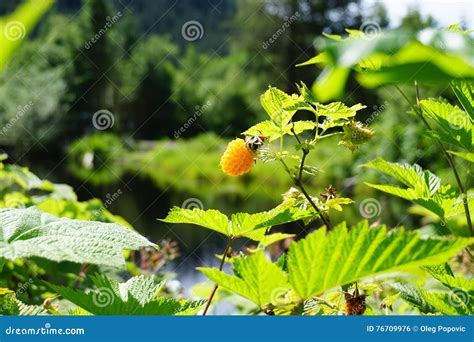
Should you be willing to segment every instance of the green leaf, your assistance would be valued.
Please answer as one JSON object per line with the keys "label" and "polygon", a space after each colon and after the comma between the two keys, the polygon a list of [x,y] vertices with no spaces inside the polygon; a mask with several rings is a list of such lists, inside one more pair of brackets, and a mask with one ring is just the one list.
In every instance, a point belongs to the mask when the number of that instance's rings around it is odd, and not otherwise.
{"label": "green leaf", "polygon": [[434,308],[434,312],[441,313],[445,315],[472,315],[472,309],[467,305],[465,301],[469,302],[469,299],[472,304],[472,298],[468,298],[464,297],[463,291],[436,292],[426,291],[420,288],[420,292],[425,302]]}
{"label": "green leaf", "polygon": [[421,290],[417,287],[413,285],[409,284],[398,283],[394,283],[390,285],[394,290],[398,291],[402,299],[416,308],[422,313],[435,313],[435,308],[425,301]]}
{"label": "green leaf", "polygon": [[31,32],[45,12],[49,9],[54,2],[53,0],[29,0],[18,6],[14,12],[4,17],[0,18],[0,40],[0,70],[2,70],[11,58],[14,52],[20,45],[26,35]]}
{"label": "green leaf", "polygon": [[376,189],[414,202],[420,205],[434,213],[443,219],[447,219],[453,216],[463,213],[464,209],[458,193],[449,185],[441,186],[441,180],[435,175],[429,171],[423,169],[417,164],[412,165],[396,163],[390,163],[380,158],[361,166],[375,169],[383,172],[395,178],[409,188],[402,188],[398,186],[388,185],[382,185],[366,183],[369,186]]}
{"label": "green leaf", "polygon": [[288,123],[294,114],[296,110],[285,110],[284,108],[296,102],[300,101],[298,96],[293,97],[278,89],[274,87],[270,87],[260,98],[260,103],[277,127],[282,128]]}
{"label": "green leaf", "polygon": [[458,238],[439,240],[430,239],[422,240],[417,232],[407,232],[403,229],[398,229],[388,233],[384,226],[369,228],[366,220],[348,230],[344,223],[339,225],[327,234],[325,229],[320,229],[310,234],[305,238],[291,245],[288,254],[288,260],[289,280],[296,292],[301,298],[306,299],[332,288],[359,280],[361,278],[387,272],[397,271],[414,267],[439,263],[456,254],[459,250],[473,242],[472,238]]}
{"label": "green leaf", "polygon": [[259,247],[266,247],[278,241],[293,237],[296,235],[292,234],[280,233],[281,232],[266,235],[267,229],[263,228],[261,229],[257,229],[253,231],[246,234],[246,237],[259,242]]}
{"label": "green leaf", "polygon": [[453,80],[472,80],[474,76],[474,69],[472,65],[472,58],[473,48],[472,37],[461,32],[456,32],[445,30],[425,29],[417,34],[414,32],[401,29],[370,36],[370,39],[354,30],[346,40],[339,36],[336,40],[322,37],[316,41],[316,47],[324,56],[324,68],[313,86],[313,93],[323,102],[335,99],[343,95],[351,69],[356,72],[356,79],[364,86],[373,88],[389,84],[408,84],[413,82],[413,74],[420,83],[446,84]]}
{"label": "green leaf", "polygon": [[281,130],[273,121],[269,120],[265,120],[265,121],[258,123],[255,125],[251,127],[242,133],[243,135],[258,136],[262,135],[266,137],[270,142],[277,139],[281,136]]}
{"label": "green leaf", "polygon": [[454,81],[450,84],[455,94],[465,111],[469,114],[470,118],[474,121],[474,88],[472,83],[463,81]]}
{"label": "green leaf", "polygon": [[362,166],[378,170],[383,172],[395,178],[408,187],[408,189],[404,192],[407,196],[428,198],[436,193],[440,187],[441,181],[438,177],[429,171],[425,171],[418,164],[394,163],[388,162],[380,158],[377,159],[363,165]]}
{"label": "green leaf", "polygon": [[59,286],[45,282],[50,289],[90,313],[96,315],[175,315],[186,312],[197,311],[204,304],[203,300],[196,301],[178,300],[171,298],[158,297],[157,294],[163,283],[154,284],[153,278],[142,276],[135,277],[124,283],[119,283],[102,275],[90,277],[96,287],[96,290],[87,292],[83,290]]}
{"label": "green leaf", "polygon": [[341,119],[347,119],[351,118],[355,116],[359,110],[366,108],[366,106],[361,104],[357,104],[350,107],[348,107],[344,104],[340,102],[335,102],[325,105],[318,105],[318,116],[325,116],[329,118],[329,120],[333,121]]}
{"label": "green leaf", "polygon": [[255,303],[261,308],[268,304],[277,302],[289,289],[286,273],[275,264],[271,263],[265,256],[263,250],[252,255],[238,258],[235,258],[234,263],[235,273],[240,276],[229,275],[215,268],[197,268],[201,271],[211,280],[220,286],[250,300]]}
{"label": "green leaf", "polygon": [[420,101],[420,107],[424,115],[434,120],[437,124],[435,128],[435,136],[445,142],[462,148],[469,152],[470,152],[474,149],[473,140],[473,126],[470,118],[467,113],[462,110],[458,107],[450,104],[444,100],[438,99],[440,100],[429,99]]}
{"label": "green leaf", "polygon": [[251,238],[254,236],[251,232],[256,229],[269,227],[295,221],[306,218],[312,215],[309,211],[301,210],[284,205],[280,205],[269,211],[252,214],[244,213],[237,213],[232,215],[231,220],[225,215],[216,210],[203,210],[196,208],[192,209],[185,209],[178,207],[173,207],[167,217],[161,221],[169,223],[183,223],[194,224],[216,231],[229,237],[237,238],[243,236]]}
{"label": "green leaf", "polygon": [[312,121],[298,121],[289,123],[283,127],[278,127],[273,121],[267,120],[254,125],[241,134],[248,135],[262,135],[266,137],[270,142],[275,140],[286,134],[293,134],[291,130],[293,129],[297,135],[306,130],[311,130],[316,127],[316,123]]}
{"label": "green leaf", "polygon": [[217,210],[210,209],[205,211],[197,208],[190,209],[186,209],[178,207],[173,207],[170,211],[165,219],[161,219],[160,221],[168,223],[184,223],[197,225],[216,231],[225,235],[229,236],[233,233],[229,218]]}
{"label": "green leaf", "polygon": [[349,77],[350,69],[345,67],[337,66],[327,66],[321,73],[312,88],[313,93],[318,100],[322,102],[327,102],[332,100],[337,99],[342,97],[344,93],[344,87]]}
{"label": "green leaf", "polygon": [[92,221],[74,220],[66,218],[60,219],[47,213],[43,213],[35,207],[31,207],[24,209],[0,209],[0,257],[11,260],[32,257],[40,257],[55,261],[70,261],[80,263],[88,263],[112,266],[123,266],[125,262],[122,254],[124,250],[132,250],[155,245],[140,235],[128,229],[117,224],[103,223]]}
{"label": "green leaf", "polygon": [[470,162],[470,163],[474,163],[474,153],[470,152],[465,152],[447,151],[451,154],[457,156]]}

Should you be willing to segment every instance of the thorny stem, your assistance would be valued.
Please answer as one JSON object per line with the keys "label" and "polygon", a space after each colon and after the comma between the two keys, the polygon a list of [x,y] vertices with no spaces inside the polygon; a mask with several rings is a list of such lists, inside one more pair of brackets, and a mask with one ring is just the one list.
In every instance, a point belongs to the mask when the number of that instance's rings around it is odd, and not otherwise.
{"label": "thorny stem", "polygon": [[[470,235],[474,236],[470,212],[467,199],[467,195],[465,189],[461,180],[453,159],[451,155],[447,151],[443,143],[437,138],[436,141],[446,158],[452,170],[456,180],[459,189],[462,195],[462,200],[465,212],[468,227]],[[406,95],[401,89],[401,88],[395,85],[396,88],[412,108],[416,114],[422,121],[429,131],[433,130],[430,125],[424,117],[420,109],[418,84],[415,82],[417,106],[413,105],[409,99]]]}
{"label": "thorny stem", "polygon": [[[233,240],[233,236],[230,236],[227,242],[227,244],[224,251],[219,268],[219,271],[222,271],[223,267],[224,266],[226,257],[231,246]],[[218,284],[215,284],[212,290],[208,299],[202,315],[205,316],[207,313],[214,296],[218,288]]]}
{"label": "thorny stem", "polygon": [[[308,149],[303,147],[302,149],[303,153],[298,174],[298,177],[293,179],[295,186],[299,187],[301,191],[305,197],[319,215],[321,219],[326,226],[328,230],[332,228],[328,217],[326,217],[320,209],[316,205],[311,197],[307,192],[303,184],[302,179],[304,165],[306,158],[309,153]],[[301,146],[302,143],[292,126],[291,131],[296,139]]]}

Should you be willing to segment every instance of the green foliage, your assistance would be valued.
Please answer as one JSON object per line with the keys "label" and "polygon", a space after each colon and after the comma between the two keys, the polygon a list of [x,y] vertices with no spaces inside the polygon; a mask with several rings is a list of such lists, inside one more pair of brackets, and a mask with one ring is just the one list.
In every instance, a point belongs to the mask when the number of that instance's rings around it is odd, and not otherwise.
{"label": "green foliage", "polygon": [[[441,179],[429,171],[423,169],[417,164],[412,165],[396,163],[390,163],[380,158],[363,165],[363,166],[381,171],[395,178],[407,188],[391,185],[372,184],[366,183],[369,186],[379,190],[411,201],[427,209],[437,215],[443,220],[448,220],[456,216],[464,213],[462,199],[459,193],[449,185],[441,185]],[[471,197],[468,201],[469,208],[474,206],[474,201]]]}
{"label": "green foliage", "polygon": [[474,45],[471,37],[459,31],[426,29],[417,33],[403,30],[386,32],[367,37],[364,33],[354,30],[348,31],[350,37],[329,37],[321,38],[316,42],[321,52],[318,58],[309,61],[304,65],[316,63],[322,64],[324,68],[313,87],[314,94],[322,101],[332,100],[341,97],[351,70],[355,70],[357,79],[363,86],[374,88],[382,85],[412,83],[414,74],[419,82],[436,83],[447,83],[454,80],[474,79],[472,63],[470,57]]}
{"label": "green foliage", "polygon": [[277,304],[280,296],[286,293],[289,289],[289,285],[287,281],[287,275],[276,265],[272,263],[267,259],[262,251],[251,255],[235,259],[233,263],[235,276],[228,275],[214,268],[197,268],[201,271],[210,279],[224,288],[250,300],[256,304],[260,309],[271,303]]}
{"label": "green foliage", "polygon": [[151,242],[129,229],[116,224],[111,224],[88,221],[74,220],[65,218],[59,219],[49,214],[43,213],[34,207],[24,209],[0,209],[0,226],[1,230],[0,251],[0,256],[9,260],[14,260],[22,258],[40,257],[58,262],[63,261],[70,261],[80,263],[102,264],[116,267],[124,265],[123,250],[136,249],[147,246],[155,246]]}
{"label": "green foliage", "polygon": [[430,314],[459,315],[472,315],[474,311],[474,280],[463,277],[454,276],[449,268],[448,271],[435,267],[428,268],[429,273],[445,287],[443,291],[428,291],[422,288],[409,284],[396,283],[391,286],[399,292],[401,297],[406,301],[417,308],[421,313]]}
{"label": "green foliage", "polygon": [[43,315],[47,313],[45,310],[40,307],[31,305],[27,305],[18,300],[14,291],[4,288],[0,288],[0,315],[11,315],[28,316]]}
{"label": "green foliage", "polygon": [[[85,137],[72,143],[69,148],[69,153],[68,168],[75,176],[81,179],[86,179],[93,184],[109,184],[118,182],[124,171],[120,166],[123,156],[126,151],[122,139],[115,135],[110,133],[96,133]],[[109,165],[117,165],[112,169]]]}
{"label": "green foliage", "polygon": [[269,211],[254,214],[242,213],[233,214],[230,219],[225,215],[216,210],[186,209],[178,207],[173,207],[167,217],[161,221],[168,223],[186,223],[193,224],[216,231],[232,239],[242,237],[246,237],[258,241],[265,239],[264,244],[268,243],[269,239],[274,241],[288,237],[282,233],[275,236],[271,235],[269,236],[265,235],[265,231],[273,226],[308,218],[312,217],[311,213],[307,211],[294,208],[288,208],[287,204],[283,204]]}
{"label": "green foliage", "polygon": [[301,298],[307,298],[340,285],[348,284],[364,277],[382,273],[436,263],[447,259],[468,244],[473,242],[469,239],[436,240],[432,239],[422,240],[416,232],[407,232],[401,229],[387,233],[385,226],[369,229],[367,220],[348,230],[344,223],[340,225],[326,235],[324,229],[312,233],[305,238],[291,246],[288,255],[288,269],[290,283]]}
{"label": "green foliage", "polygon": [[420,103],[422,114],[431,119],[437,124],[436,128],[431,132],[435,137],[435,138],[469,152],[474,149],[473,123],[467,113],[456,106],[451,105],[446,101],[441,99],[437,100],[429,99],[431,100],[421,100]]}
{"label": "green foliage", "polygon": [[0,36],[0,71],[5,65],[11,59],[14,52],[20,45],[25,35],[31,32],[44,13],[53,5],[54,0],[43,0],[37,1],[31,0],[25,2],[12,13],[7,16],[0,19],[0,31],[5,33]]}
{"label": "green foliage", "polygon": [[[234,277],[216,269],[203,268],[199,269],[214,282],[253,301],[261,308],[270,303],[285,304],[282,298],[290,289],[294,290],[300,300],[310,299],[338,286],[350,284],[363,278],[383,273],[412,269],[420,266],[436,264],[451,257],[464,247],[472,243],[473,239],[461,238],[441,239],[420,239],[418,232],[407,232],[401,228],[388,233],[384,226],[369,228],[366,220],[348,230],[345,224],[340,224],[327,234],[325,229],[320,229],[310,234],[305,238],[291,245],[286,258],[287,274],[275,264],[271,264],[261,252],[245,257],[233,258]],[[290,286],[287,285],[287,275]]]}
{"label": "green foliage", "polygon": [[153,278],[142,276],[134,277],[123,283],[119,283],[103,275],[99,275],[90,277],[96,288],[95,290],[87,291],[58,286],[53,284],[46,284],[49,288],[74,304],[92,314],[99,315],[187,315],[196,313],[203,304],[203,301],[194,301],[180,300],[158,296],[163,283],[155,284]]}

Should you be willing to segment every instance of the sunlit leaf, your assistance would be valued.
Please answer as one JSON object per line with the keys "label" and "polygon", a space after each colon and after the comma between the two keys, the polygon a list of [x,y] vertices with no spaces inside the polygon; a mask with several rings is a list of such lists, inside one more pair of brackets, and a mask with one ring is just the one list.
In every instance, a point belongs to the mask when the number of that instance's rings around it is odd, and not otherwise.
{"label": "sunlit leaf", "polygon": [[249,256],[237,258],[233,262],[235,273],[240,276],[229,275],[215,268],[197,268],[202,272],[211,280],[220,286],[252,301],[257,304],[257,306],[261,308],[268,304],[276,301],[290,289],[287,280],[287,275],[279,267],[272,263],[265,257],[264,252],[261,251]]}
{"label": "sunlit leaf", "polygon": [[310,234],[305,238],[294,243],[290,247],[287,260],[290,284],[301,298],[308,298],[335,287],[353,282],[365,277],[392,271],[439,263],[454,255],[460,250],[474,241],[472,238],[456,238],[440,240],[430,239],[422,240],[417,232],[408,232],[403,229],[398,229],[387,233],[385,226],[369,228],[366,220],[348,230],[344,223],[339,225],[326,234],[325,229],[320,229]]}

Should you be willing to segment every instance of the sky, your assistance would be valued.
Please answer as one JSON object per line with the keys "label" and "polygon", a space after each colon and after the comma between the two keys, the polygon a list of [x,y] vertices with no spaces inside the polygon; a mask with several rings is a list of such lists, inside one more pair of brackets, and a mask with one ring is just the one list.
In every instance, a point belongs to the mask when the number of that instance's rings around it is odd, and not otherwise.
{"label": "sky", "polygon": [[[420,9],[423,16],[431,15],[439,25],[443,27],[462,22],[466,25],[467,29],[474,29],[474,0],[379,0],[386,7],[390,20],[390,26],[396,26],[400,23],[401,19],[407,12],[409,8],[416,8]],[[375,4],[377,0],[364,0],[364,6],[368,6],[369,8]]]}

